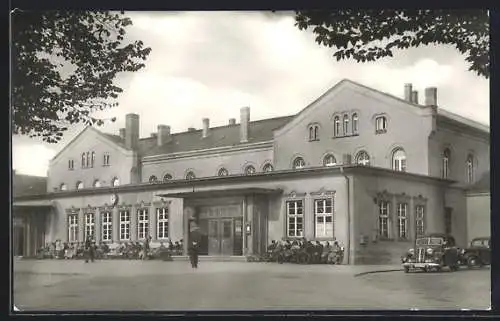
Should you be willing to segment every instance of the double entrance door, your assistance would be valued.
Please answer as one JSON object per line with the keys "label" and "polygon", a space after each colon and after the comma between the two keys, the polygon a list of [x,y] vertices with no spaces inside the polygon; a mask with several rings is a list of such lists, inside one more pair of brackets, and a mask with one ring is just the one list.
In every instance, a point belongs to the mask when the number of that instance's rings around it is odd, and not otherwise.
{"label": "double entrance door", "polygon": [[234,249],[234,228],[233,219],[209,219],[208,222],[208,255],[223,255],[228,256],[233,255]]}

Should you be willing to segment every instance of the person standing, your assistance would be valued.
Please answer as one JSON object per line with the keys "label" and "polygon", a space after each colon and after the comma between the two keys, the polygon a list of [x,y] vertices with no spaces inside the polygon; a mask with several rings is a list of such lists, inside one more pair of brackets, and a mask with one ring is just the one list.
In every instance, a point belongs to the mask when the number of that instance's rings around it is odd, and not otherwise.
{"label": "person standing", "polygon": [[198,242],[196,241],[192,241],[188,249],[188,253],[190,260],[192,268],[196,269],[198,266]]}
{"label": "person standing", "polygon": [[91,262],[94,262],[94,249],[93,242],[91,236],[88,236],[86,241],[85,242],[85,263],[88,263],[89,259],[90,259]]}

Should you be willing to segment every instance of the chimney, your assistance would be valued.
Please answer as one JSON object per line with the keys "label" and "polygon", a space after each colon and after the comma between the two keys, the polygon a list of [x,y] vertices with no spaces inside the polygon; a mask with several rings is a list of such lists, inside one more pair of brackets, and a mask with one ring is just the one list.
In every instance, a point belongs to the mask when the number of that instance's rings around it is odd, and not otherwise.
{"label": "chimney", "polygon": [[135,114],[128,114],[127,113],[126,118],[125,142],[126,147],[133,150],[137,149],[138,145],[139,137],[139,115]]}
{"label": "chimney", "polygon": [[248,142],[249,135],[249,131],[250,113],[250,107],[244,107],[240,109],[240,142],[243,143]]}
{"label": "chimney", "polygon": [[166,125],[158,125],[157,128],[157,145],[160,146],[164,145],[166,143],[170,136],[170,127]]}
{"label": "chimney", "polygon": [[418,91],[412,91],[412,103],[417,104],[418,104]]}
{"label": "chimney", "polygon": [[188,130],[188,132],[192,132],[196,131],[196,128],[192,127],[189,127]]}
{"label": "chimney", "polygon": [[425,105],[428,106],[437,106],[437,88],[435,87],[430,87],[425,89]]}
{"label": "chimney", "polygon": [[230,118],[229,121],[229,125],[235,125],[236,123],[236,119],[234,118]]}
{"label": "chimney", "polygon": [[126,129],[124,128],[120,128],[119,130],[119,134],[122,139],[125,140],[125,135]]}
{"label": "chimney", "polygon": [[406,83],[404,87],[404,99],[409,102],[412,102],[412,84],[410,83]]}
{"label": "chimney", "polygon": [[208,136],[209,128],[209,118],[203,118],[202,120],[203,124],[202,131],[202,137],[205,138]]}

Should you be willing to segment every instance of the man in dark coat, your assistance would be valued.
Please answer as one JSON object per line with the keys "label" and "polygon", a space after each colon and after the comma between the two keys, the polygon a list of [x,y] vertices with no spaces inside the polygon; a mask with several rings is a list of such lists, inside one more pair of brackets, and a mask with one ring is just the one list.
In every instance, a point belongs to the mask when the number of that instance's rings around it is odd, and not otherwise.
{"label": "man in dark coat", "polygon": [[88,263],[89,259],[90,259],[91,262],[94,262],[95,253],[94,252],[95,250],[93,242],[91,236],[89,236],[85,242],[85,253],[86,251],[85,259],[85,263]]}
{"label": "man in dark coat", "polygon": [[195,239],[190,245],[188,249],[188,253],[190,260],[192,268],[195,268],[195,270],[198,266],[198,251],[199,251],[198,247],[198,243]]}

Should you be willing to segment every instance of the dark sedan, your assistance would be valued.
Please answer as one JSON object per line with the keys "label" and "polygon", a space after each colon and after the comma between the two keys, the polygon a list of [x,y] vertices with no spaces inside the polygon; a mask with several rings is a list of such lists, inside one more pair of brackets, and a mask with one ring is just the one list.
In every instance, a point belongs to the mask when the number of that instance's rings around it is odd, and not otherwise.
{"label": "dark sedan", "polygon": [[480,267],[491,264],[491,237],[477,237],[472,240],[470,246],[462,251],[462,262],[468,266],[469,268]]}

